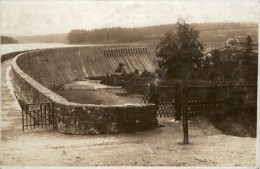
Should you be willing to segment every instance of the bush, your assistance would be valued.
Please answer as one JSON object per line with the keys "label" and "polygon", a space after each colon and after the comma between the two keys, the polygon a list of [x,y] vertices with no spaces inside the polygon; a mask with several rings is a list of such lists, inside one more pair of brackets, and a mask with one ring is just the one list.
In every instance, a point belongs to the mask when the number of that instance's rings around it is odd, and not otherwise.
{"label": "bush", "polygon": [[122,87],[126,90],[128,94],[135,94],[133,93],[140,94],[144,94],[147,89],[149,83],[153,81],[153,78],[152,77],[142,76],[130,76],[130,77],[126,79],[123,86]]}
{"label": "bush", "polygon": [[128,74],[114,75],[109,76],[102,78],[102,79],[100,83],[103,84],[111,86],[120,86],[127,91],[127,94],[143,94],[147,89],[148,84],[153,81],[154,77],[155,77],[154,74],[147,71],[145,71],[140,75],[139,75],[135,73]]}
{"label": "bush", "polygon": [[123,78],[121,77],[123,76],[115,75],[111,75],[113,76],[109,76],[102,78],[100,83],[103,84],[110,86],[122,86],[124,82]]}

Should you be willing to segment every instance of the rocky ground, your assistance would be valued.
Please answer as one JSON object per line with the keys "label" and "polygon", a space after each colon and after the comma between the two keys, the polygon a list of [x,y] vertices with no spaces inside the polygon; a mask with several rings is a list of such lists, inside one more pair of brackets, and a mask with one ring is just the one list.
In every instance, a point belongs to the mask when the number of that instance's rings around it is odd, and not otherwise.
{"label": "rocky ground", "polygon": [[189,123],[189,133],[190,145],[181,145],[183,135],[182,130],[182,123],[173,122],[170,118],[159,118],[159,123],[166,127],[159,127],[155,129],[141,132],[110,135],[69,135],[61,134],[50,128],[28,129],[23,133],[21,123],[21,112],[15,99],[11,94],[7,84],[6,71],[10,65],[11,61],[2,62],[1,81],[1,156],[0,165],[5,166],[229,166],[247,166],[252,167],[256,165],[256,138],[231,136],[224,134],[218,130],[204,118],[193,118]]}

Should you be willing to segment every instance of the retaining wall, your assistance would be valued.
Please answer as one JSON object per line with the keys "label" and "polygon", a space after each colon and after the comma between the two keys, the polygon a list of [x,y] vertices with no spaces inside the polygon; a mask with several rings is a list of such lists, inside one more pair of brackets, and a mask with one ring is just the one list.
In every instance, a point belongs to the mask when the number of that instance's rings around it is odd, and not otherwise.
{"label": "retaining wall", "polygon": [[[13,78],[14,84],[21,94],[31,103],[51,102],[55,104],[55,115],[57,126],[57,130],[62,133],[77,134],[92,134],[113,133],[135,131],[149,129],[156,127],[158,122],[157,123],[156,114],[157,108],[155,104],[118,105],[103,105],[81,104],[69,102],[64,98],[48,89],[49,86],[48,79],[53,83],[61,83],[79,78],[85,77],[86,73],[92,74],[91,73],[89,66],[94,69],[93,75],[98,75],[106,72],[108,69],[109,61],[105,62],[106,59],[104,52],[104,48],[79,47],[79,48],[46,49],[22,53],[15,57],[12,61]],[[96,62],[96,67],[87,62],[92,59],[92,64]],[[146,51],[133,50],[131,51],[141,53]],[[85,70],[80,66],[84,65]],[[39,76],[40,73],[44,73],[43,75]],[[45,86],[40,83],[38,82],[43,82]],[[100,59],[100,57],[104,57],[105,59]],[[104,61],[104,63],[99,63],[100,61]],[[90,57],[94,55],[98,57]],[[97,69],[101,67],[101,71]],[[67,61],[70,63],[63,63]],[[45,62],[51,63],[49,64],[43,62]]]}

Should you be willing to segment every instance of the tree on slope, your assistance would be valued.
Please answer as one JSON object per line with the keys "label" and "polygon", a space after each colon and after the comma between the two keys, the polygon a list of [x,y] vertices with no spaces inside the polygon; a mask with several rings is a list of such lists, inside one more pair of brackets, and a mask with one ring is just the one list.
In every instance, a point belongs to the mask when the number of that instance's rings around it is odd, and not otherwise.
{"label": "tree on slope", "polygon": [[156,49],[156,54],[158,58],[158,69],[159,73],[163,75],[163,78],[170,79],[183,79],[184,77],[188,79],[198,79],[198,72],[202,65],[202,61],[204,48],[198,40],[199,36],[199,32],[190,27],[190,25],[186,23],[183,19],[179,19],[177,23],[178,27],[177,28],[177,32],[172,32],[166,33],[162,40]]}
{"label": "tree on slope", "polygon": [[250,35],[248,35],[246,39],[246,44],[244,50],[242,54],[241,63],[241,71],[244,79],[247,80],[256,80],[257,78],[257,53],[254,53],[253,50],[254,50],[253,45],[253,41]]}
{"label": "tree on slope", "polygon": [[[165,79],[180,79],[184,81],[183,85],[186,85],[186,81],[190,79],[198,79],[201,71],[199,71],[202,66],[203,60],[203,54],[204,48],[200,42],[198,41],[199,37],[199,32],[190,27],[191,26],[183,21],[185,20],[179,19],[177,23],[177,32],[172,32],[166,33],[162,40],[156,49],[156,54],[158,58],[158,71],[160,76]],[[187,111],[183,111],[183,120],[184,142],[186,145],[189,141],[188,140],[188,118]],[[179,120],[181,116],[181,100],[181,96],[180,94],[175,102],[176,113],[175,116],[176,120]]]}
{"label": "tree on slope", "polygon": [[212,64],[209,70],[207,79],[212,80],[219,80],[221,78],[222,72],[221,63],[220,54],[219,50],[215,49],[213,49],[211,53],[212,56],[211,59],[210,58]]}

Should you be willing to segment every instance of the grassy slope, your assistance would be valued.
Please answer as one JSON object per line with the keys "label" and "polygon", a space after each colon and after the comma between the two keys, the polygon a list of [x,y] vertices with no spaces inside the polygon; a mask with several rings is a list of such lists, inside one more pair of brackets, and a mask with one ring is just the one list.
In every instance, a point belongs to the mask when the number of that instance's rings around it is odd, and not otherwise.
{"label": "grassy slope", "polygon": [[94,91],[86,90],[73,90],[57,91],[53,91],[67,99],[68,101],[73,102],[85,104],[98,104],[98,105],[102,104],[106,105],[123,104],[129,103],[134,104],[139,103],[141,100],[141,95],[129,95],[126,97],[121,95],[125,93],[122,89],[98,89]]}

